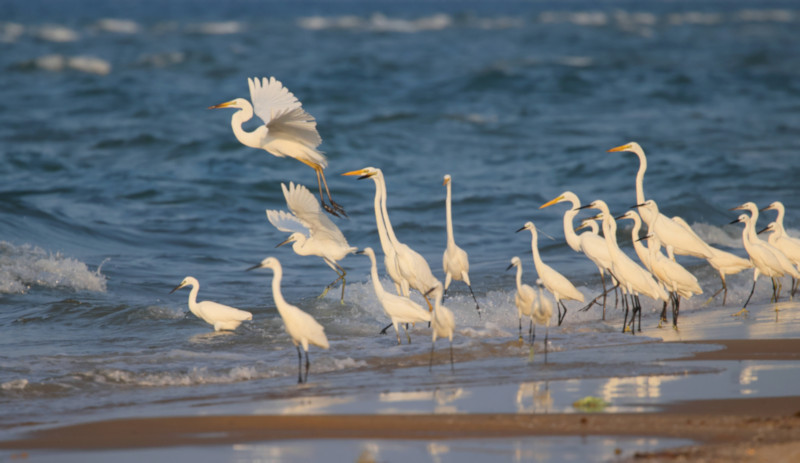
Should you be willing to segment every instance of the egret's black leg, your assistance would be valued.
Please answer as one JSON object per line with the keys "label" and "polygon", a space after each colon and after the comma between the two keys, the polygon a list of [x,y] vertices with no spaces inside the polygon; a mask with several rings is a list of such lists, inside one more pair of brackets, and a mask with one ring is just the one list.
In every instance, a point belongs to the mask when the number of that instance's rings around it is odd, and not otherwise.
{"label": "egret's black leg", "polygon": [[472,296],[476,304],[476,309],[478,313],[479,317],[480,320],[481,318],[481,313],[479,305],[475,295],[471,287],[471,285],[467,285]]}
{"label": "egret's black leg", "polygon": [[309,369],[310,367],[310,363],[308,355],[308,353],[306,350],[305,355],[305,360],[306,358],[305,367],[305,381],[303,382],[307,383]]}
{"label": "egret's black leg", "polygon": [[299,346],[300,345],[296,346],[298,354],[298,384],[300,384],[303,382],[302,379],[302,353]]}
{"label": "egret's black leg", "polygon": [[389,328],[393,326],[393,323],[390,323],[379,332],[379,334],[383,334],[383,335],[387,334],[388,327]]}

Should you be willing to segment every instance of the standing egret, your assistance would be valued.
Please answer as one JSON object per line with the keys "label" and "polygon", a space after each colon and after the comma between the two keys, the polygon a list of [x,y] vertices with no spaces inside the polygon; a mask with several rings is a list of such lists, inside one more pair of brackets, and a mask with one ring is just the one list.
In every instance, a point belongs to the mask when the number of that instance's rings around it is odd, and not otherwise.
{"label": "standing egret", "polygon": [[188,307],[193,314],[213,326],[215,331],[230,330],[234,330],[244,321],[252,320],[252,313],[211,301],[203,301],[197,302],[196,298],[198,294],[200,286],[198,280],[191,276],[186,276],[183,281],[170,292],[171,294],[178,290],[187,286],[192,286],[188,300]]}
{"label": "standing egret", "polygon": [[[523,227],[517,230],[517,232],[528,229],[531,233],[531,244],[534,262],[537,273],[543,284],[553,296],[559,308],[558,326],[561,325],[567,313],[567,309],[562,299],[584,302],[584,296],[569,280],[546,264],[541,259],[538,248],[538,237],[536,228],[531,221],[525,223]],[[561,307],[564,311],[562,316]]]}
{"label": "standing egret", "polygon": [[347,172],[341,175],[361,175],[360,179],[367,178],[372,178],[376,185],[376,189],[380,188],[382,197],[381,202],[382,219],[376,216],[379,229],[382,221],[385,228],[387,239],[394,251],[398,273],[401,278],[400,282],[403,296],[408,297],[410,287],[424,295],[430,311],[434,310],[426,294],[438,281],[434,276],[427,261],[417,252],[398,240],[393,230],[386,207],[386,190],[385,181],[381,170],[373,167],[368,167],[356,171]]}
{"label": "standing egret", "polygon": [[[286,332],[290,335],[298,353],[298,383],[307,382],[310,363],[308,355],[308,346],[311,344],[325,349],[329,349],[329,343],[324,331],[324,327],[320,324],[310,315],[297,307],[286,302],[282,295],[281,290],[282,268],[278,259],[273,257],[267,257],[257,264],[247,269],[248,270],[263,268],[269,268],[273,270],[272,289],[273,299],[284,325]],[[305,380],[302,375],[302,354],[298,345],[302,345],[305,356]]]}
{"label": "standing egret", "polygon": [[[768,237],[768,242],[779,249],[796,265],[800,264],[800,239],[789,236],[786,232],[783,224],[785,212],[784,204],[780,201],[776,201],[761,209],[762,211],[771,210],[777,210],[777,215],[775,222],[774,232]],[[792,291],[792,296],[797,288],[797,284],[793,284]]]}
{"label": "standing egret", "polygon": [[546,362],[548,350],[549,326],[553,311],[552,301],[543,293],[543,283],[541,279],[537,279],[538,292],[539,292],[538,302],[534,307],[532,314],[532,318],[534,323],[531,345],[535,339],[535,325],[544,325],[546,328],[546,333],[544,342],[545,352],[545,362]]}
{"label": "standing egret", "polygon": [[469,269],[468,254],[462,249],[456,245],[453,234],[452,211],[451,204],[452,200],[451,185],[451,176],[448,174],[444,176],[443,185],[446,185],[446,220],[447,240],[446,249],[443,255],[443,268],[445,275],[444,291],[447,291],[452,280],[463,281],[468,287],[473,298],[476,303],[476,309],[480,319],[480,308],[471,286],[468,273]]}
{"label": "standing egret", "polygon": [[[648,233],[657,235],[663,244],[672,246],[676,254],[687,255],[709,259],[711,253],[707,244],[686,232],[669,218],[659,212],[654,202],[638,209],[642,219],[648,226]],[[635,142],[630,142],[624,145],[609,149],[608,152],[632,152],[637,155],[640,163],[636,178],[636,205],[643,205],[646,201],[643,189],[643,180],[647,166],[646,156],[640,145]]]}
{"label": "standing egret", "polygon": [[306,187],[290,182],[289,187],[282,183],[281,187],[288,207],[291,213],[273,210],[266,210],[267,217],[271,224],[281,231],[291,233],[289,237],[277,246],[293,243],[292,247],[295,253],[302,256],[314,255],[322,258],[326,264],[337,273],[338,278],[328,285],[319,297],[324,297],[327,293],[338,281],[342,281],[341,303],[343,303],[346,280],[346,271],[336,263],[347,255],[355,252],[358,248],[349,246],[344,236],[337,226],[322,212],[316,200]]}
{"label": "standing egret", "polygon": [[[317,149],[322,140],[317,130],[315,118],[307,113],[294,95],[273,77],[260,79],[256,78],[248,78],[250,93],[252,104],[244,98],[238,98],[211,107],[208,109],[227,108],[239,109],[232,116],[231,123],[233,131],[237,139],[246,146],[264,150],[277,157],[291,157],[315,169],[319,187],[320,201],[325,210],[335,216],[346,214],[343,208],[333,201],[323,171],[327,166],[327,160],[323,153]],[[264,122],[251,132],[247,132],[242,128],[243,123],[253,118],[254,114]],[[323,200],[322,187],[324,183],[330,206]]]}
{"label": "standing egret", "polygon": [[603,314],[602,319],[605,320],[606,294],[606,287],[604,275],[611,267],[611,260],[607,246],[603,238],[592,232],[587,232],[577,235],[573,227],[573,221],[581,206],[578,196],[570,191],[565,191],[559,196],[540,206],[539,210],[561,202],[569,202],[573,206],[565,212],[563,218],[563,225],[565,237],[568,245],[576,252],[582,252],[596,265],[601,276],[601,280],[603,288]]}
{"label": "standing egret", "polygon": [[[664,286],[669,291],[672,304],[673,328],[677,329],[677,321],[679,313],[680,297],[689,298],[694,294],[702,294],[702,290],[698,283],[697,278],[677,262],[670,259],[663,255],[660,251],[661,244],[657,236],[653,235],[648,235],[649,240],[648,244],[650,268],[653,274]],[[665,313],[666,307],[665,305],[661,315],[661,320],[666,320],[666,314]]]}
{"label": "standing egret", "polygon": [[507,267],[507,271],[516,266],[516,284],[515,303],[518,312],[519,332],[519,341],[523,341],[522,334],[522,329],[521,320],[523,315],[530,317],[529,334],[530,343],[532,343],[533,318],[532,315],[536,301],[536,294],[531,286],[522,283],[522,273],[523,273],[521,261],[516,255],[511,260],[511,264]]}
{"label": "standing egret", "polygon": [[[405,296],[392,294],[385,291],[379,279],[374,251],[369,246],[358,252],[369,257],[371,264],[371,276],[376,296],[380,303],[386,314],[390,318],[396,332],[398,345],[402,344],[399,334],[398,324],[416,323],[422,321],[431,322],[431,313],[427,311],[421,306]],[[412,342],[404,325],[405,332],[409,344]]]}
{"label": "standing egret", "polygon": [[454,316],[451,310],[442,305],[443,291],[442,283],[438,282],[431,290],[434,294],[434,307],[433,316],[431,321],[432,335],[432,340],[429,370],[432,370],[433,357],[435,344],[437,337],[448,338],[450,345],[450,349],[451,371],[454,370],[453,352],[452,343],[455,326]]}

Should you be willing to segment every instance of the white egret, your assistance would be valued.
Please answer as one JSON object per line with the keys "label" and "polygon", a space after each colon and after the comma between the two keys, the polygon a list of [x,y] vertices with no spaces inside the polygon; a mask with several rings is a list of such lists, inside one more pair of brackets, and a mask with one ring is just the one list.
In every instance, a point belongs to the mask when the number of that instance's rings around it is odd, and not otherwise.
{"label": "white egret", "polygon": [[[537,273],[543,284],[553,296],[559,308],[558,326],[561,325],[567,313],[567,309],[562,299],[584,302],[584,297],[567,278],[562,275],[543,262],[540,256],[538,248],[538,237],[536,228],[533,223],[528,221],[517,232],[528,229],[531,233],[531,244],[534,262]],[[561,310],[562,307],[564,311],[562,315]]]}
{"label": "white egret", "polygon": [[[371,276],[376,296],[380,303],[386,314],[391,320],[397,335],[398,346],[402,343],[399,334],[398,324],[414,323],[423,321],[427,322],[431,322],[431,313],[427,311],[421,306],[405,296],[392,294],[385,291],[379,279],[374,251],[369,246],[358,252],[369,257],[371,264]],[[409,345],[411,341],[407,331],[404,326],[405,332]]]}
{"label": "white egret", "polygon": [[338,281],[342,281],[341,303],[343,303],[344,294],[346,283],[346,272],[337,262],[347,255],[355,252],[358,248],[349,246],[344,236],[340,230],[321,210],[319,204],[306,187],[290,182],[289,187],[282,183],[281,187],[288,207],[291,212],[271,210],[265,211],[271,224],[281,231],[291,233],[289,237],[277,246],[293,243],[292,247],[295,253],[302,256],[314,255],[322,258],[325,263],[337,273],[338,278],[331,283],[325,288],[320,297],[324,297],[327,293]]}
{"label": "white egret", "polygon": [[447,241],[446,248],[443,255],[443,268],[445,275],[444,291],[447,291],[452,280],[463,281],[468,287],[473,298],[476,303],[476,309],[480,319],[480,307],[472,289],[468,273],[469,267],[468,254],[463,249],[456,245],[453,232],[452,211],[451,203],[452,201],[452,183],[451,176],[448,174],[444,176],[443,185],[446,185],[446,221]]}
{"label": "white egret", "polygon": [[544,342],[545,352],[545,363],[548,350],[549,325],[552,318],[553,310],[552,300],[543,293],[543,283],[541,279],[537,279],[538,291],[539,292],[537,304],[535,304],[532,314],[532,318],[534,323],[531,345],[535,339],[535,325],[544,325],[546,328],[546,333]]}
{"label": "white egret", "polygon": [[594,218],[588,218],[582,220],[579,226],[575,228],[575,232],[576,232],[584,228],[589,228],[591,233],[595,235],[599,236],[599,230],[600,232],[599,226],[597,222]]}
{"label": "white egret", "polygon": [[203,301],[197,302],[196,298],[198,294],[200,286],[198,280],[191,276],[186,276],[183,281],[169,293],[171,294],[178,290],[187,286],[192,286],[188,300],[188,307],[193,314],[213,326],[215,331],[230,330],[235,330],[244,321],[252,320],[252,313],[212,301]]}
{"label": "white egret", "polygon": [[[274,77],[260,79],[248,77],[248,81],[252,103],[244,98],[238,98],[211,107],[208,109],[227,108],[239,109],[232,116],[231,123],[233,131],[237,139],[246,146],[264,150],[277,157],[291,157],[315,169],[319,187],[320,201],[325,210],[334,215],[346,214],[343,208],[333,201],[323,171],[327,166],[327,160],[323,153],[317,149],[322,140],[317,130],[315,119],[303,109],[299,100]],[[251,132],[247,132],[242,128],[243,123],[253,118],[254,114],[264,122]],[[330,206],[323,199],[322,188],[324,184]]]}
{"label": "white egret", "polygon": [[633,141],[623,145],[609,149],[608,152],[632,152],[637,155],[640,163],[636,178],[636,198],[642,220],[648,225],[648,233],[657,235],[663,244],[672,246],[676,254],[687,255],[709,259],[711,254],[707,244],[695,236],[687,235],[682,228],[665,215],[659,213],[655,202],[646,206],[640,206],[646,202],[643,190],[643,180],[647,165],[645,153],[639,144]]}
{"label": "white egret", "polygon": [[611,258],[606,244],[603,238],[592,232],[585,232],[579,235],[576,232],[573,227],[573,221],[581,206],[580,201],[577,195],[570,191],[565,191],[561,195],[542,205],[538,208],[542,209],[561,202],[569,202],[573,206],[565,212],[563,218],[563,225],[566,242],[575,252],[582,252],[596,265],[601,276],[601,280],[603,288],[603,314],[602,319],[605,320],[606,293],[605,272],[611,269]]}
{"label": "white egret", "polygon": [[783,276],[783,272],[780,268],[780,264],[774,255],[760,240],[750,241],[749,236],[749,229],[752,223],[751,218],[745,214],[741,214],[738,218],[730,223],[744,223],[745,226],[742,232],[742,237],[744,246],[754,266],[753,283],[750,293],[744,304],[742,309],[734,314],[734,316],[742,315],[748,313],[746,307],[753,294],[757,280],[760,274],[767,276],[772,278],[773,286],[773,297],[775,296],[776,284],[775,278]]}
{"label": "white egret", "polygon": [[[612,260],[612,273],[623,289],[631,298],[631,303],[633,307],[632,316],[632,321],[638,311],[639,315],[639,328],[641,331],[641,305],[638,295],[643,294],[652,298],[667,301],[668,297],[666,293],[653,278],[651,274],[626,255],[618,246],[616,237],[617,225],[606,203],[601,200],[596,200],[582,208],[592,208],[602,211],[598,218],[603,220],[603,232]],[[623,333],[627,326],[628,307],[627,306],[623,326]]]}
{"label": "white egret", "polygon": [[[672,305],[673,327],[677,330],[677,321],[679,313],[680,301],[680,297],[687,299],[691,298],[695,294],[702,294],[702,289],[699,284],[696,277],[677,262],[668,258],[660,252],[661,244],[657,236],[653,235],[648,235],[649,240],[648,244],[650,267],[653,274],[664,286],[671,294]],[[661,315],[661,321],[666,320],[665,305]]]}
{"label": "white egret", "polygon": [[631,233],[632,241],[635,251],[640,261],[645,268],[652,273],[649,248],[647,248],[641,243],[639,233],[641,229],[642,222],[638,214],[634,210],[629,210],[622,215],[615,218],[615,220],[631,219],[634,223]]}
{"label": "white egret", "polygon": [[529,334],[530,341],[532,344],[533,317],[532,315],[537,298],[533,288],[526,284],[522,283],[522,273],[523,273],[521,261],[516,255],[511,260],[511,264],[507,267],[507,271],[516,266],[516,284],[515,303],[518,312],[519,332],[519,341],[523,341],[522,334],[522,327],[521,320],[523,315],[530,317]]}
{"label": "white egret", "polygon": [[438,282],[431,290],[434,294],[434,307],[433,316],[431,321],[432,335],[432,340],[429,370],[432,370],[433,357],[435,344],[437,337],[448,338],[450,345],[450,352],[451,370],[454,370],[453,352],[452,343],[455,326],[454,316],[451,310],[442,305],[443,291],[442,283]]}
{"label": "white egret", "polygon": [[[307,382],[310,363],[308,355],[308,346],[311,344],[325,349],[329,349],[329,343],[324,331],[324,327],[320,324],[310,315],[297,307],[286,302],[281,293],[282,268],[278,259],[273,257],[267,257],[257,264],[247,269],[248,270],[263,268],[268,268],[273,271],[272,292],[274,302],[284,324],[285,330],[290,335],[298,353],[298,383]],[[301,344],[305,355],[305,381],[302,375],[302,355],[300,349]]]}
{"label": "white egret", "polygon": [[[766,232],[771,232],[767,239],[768,244],[779,250],[796,266],[800,262],[798,259],[800,256],[800,246],[796,246],[794,242],[787,236],[782,239],[778,230],[777,222],[770,222],[768,226],[758,232],[758,234]],[[792,280],[791,295],[794,295],[797,280],[793,277]]]}
{"label": "white egret", "polygon": [[[371,178],[375,181],[376,187],[381,189],[381,204],[382,220],[385,226],[386,236],[394,251],[397,269],[401,278],[400,282],[403,296],[409,297],[409,287],[417,290],[424,296],[429,307],[429,311],[433,311],[433,307],[425,294],[439,282],[434,276],[427,261],[417,252],[398,240],[391,225],[386,207],[386,190],[385,181],[381,170],[373,167],[367,167],[356,171],[347,172],[341,175],[361,175],[360,179]],[[380,221],[376,212],[376,221],[380,228]]]}

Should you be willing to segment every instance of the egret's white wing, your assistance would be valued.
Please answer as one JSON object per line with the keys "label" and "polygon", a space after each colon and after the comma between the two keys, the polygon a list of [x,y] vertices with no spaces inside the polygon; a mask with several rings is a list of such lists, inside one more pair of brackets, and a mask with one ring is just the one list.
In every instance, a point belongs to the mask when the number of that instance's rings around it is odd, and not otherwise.
{"label": "egret's white wing", "polygon": [[268,220],[274,227],[283,232],[291,233],[298,232],[302,233],[308,237],[309,235],[309,231],[308,227],[292,214],[283,211],[267,210],[266,212]]}
{"label": "egret's white wing", "polygon": [[312,237],[319,240],[329,239],[346,245],[346,240],[341,232],[335,224],[323,213],[317,200],[305,186],[291,182],[288,187],[284,183],[281,184],[286,201],[289,208],[299,221],[305,225],[310,231]]}
{"label": "egret's white wing", "polygon": [[317,131],[314,117],[303,110],[302,106],[295,96],[283,86],[281,82],[271,76],[270,78],[248,78],[248,82],[255,114],[263,120],[270,136],[278,138],[290,139],[314,148],[318,146],[322,141]]}

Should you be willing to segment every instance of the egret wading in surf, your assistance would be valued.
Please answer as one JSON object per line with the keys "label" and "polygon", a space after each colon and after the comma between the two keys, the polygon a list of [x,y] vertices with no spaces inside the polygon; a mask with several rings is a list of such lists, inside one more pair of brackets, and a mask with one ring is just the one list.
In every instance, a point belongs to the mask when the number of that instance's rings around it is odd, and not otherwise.
{"label": "egret wading in surf", "polygon": [[428,292],[433,292],[434,301],[434,307],[433,316],[431,321],[432,335],[432,340],[429,366],[429,370],[432,369],[434,349],[437,337],[448,338],[449,340],[451,371],[454,370],[454,366],[452,342],[455,328],[455,320],[452,311],[446,307],[442,305],[443,291],[442,283],[438,283]]}
{"label": "egret wading in surf", "polygon": [[[288,157],[296,159],[315,170],[319,186],[320,202],[325,210],[335,216],[346,215],[345,210],[332,199],[323,171],[327,166],[327,159],[323,153],[317,149],[322,140],[317,130],[315,119],[303,109],[299,100],[274,77],[260,79],[256,78],[248,78],[248,82],[252,103],[244,98],[238,98],[212,106],[208,109],[229,108],[237,109],[231,119],[232,128],[237,140],[248,147],[262,149],[277,157]],[[251,132],[245,131],[241,125],[252,118],[255,114],[264,122]],[[324,185],[330,205],[325,203],[322,191]]]}
{"label": "egret wading in surf", "polygon": [[252,313],[212,301],[196,301],[200,286],[198,280],[191,276],[186,276],[183,281],[170,292],[171,294],[178,290],[187,286],[192,286],[188,300],[188,306],[191,312],[196,316],[213,326],[215,331],[234,330],[244,321],[252,320]]}
{"label": "egret wading in surf", "polygon": [[536,294],[531,286],[522,283],[522,273],[523,273],[521,261],[516,255],[511,260],[511,264],[507,267],[507,271],[516,266],[516,283],[515,304],[518,312],[519,332],[519,341],[523,341],[522,332],[522,327],[521,320],[524,314],[530,319],[529,332],[529,342],[532,343],[533,339],[532,335],[533,331],[533,317],[532,315],[536,301]]}
{"label": "egret wading in surf", "polygon": [[[268,268],[273,271],[272,288],[273,299],[285,328],[298,352],[298,383],[307,382],[310,365],[308,350],[309,344],[328,349],[329,343],[324,331],[324,327],[320,324],[310,315],[297,307],[286,302],[282,295],[281,289],[282,269],[281,265],[277,258],[268,257],[246,270],[251,270],[263,268]],[[300,348],[301,344],[305,355],[305,379],[302,374],[302,354]]]}
{"label": "egret wading in surf", "polygon": [[346,272],[337,262],[346,256],[357,251],[357,247],[351,247],[340,230],[321,210],[319,204],[306,187],[290,182],[288,187],[282,183],[281,187],[288,207],[291,212],[271,210],[266,211],[268,220],[274,227],[283,232],[291,233],[287,239],[277,245],[278,247],[288,243],[293,243],[292,247],[295,253],[302,256],[314,255],[319,257],[337,273],[338,278],[328,285],[319,297],[324,297],[327,293],[338,281],[342,281],[341,303],[343,303],[346,281]]}
{"label": "egret wading in surf", "polygon": [[452,211],[452,180],[450,174],[444,176],[443,183],[446,187],[446,220],[447,240],[446,249],[443,255],[443,268],[445,275],[444,292],[448,290],[451,280],[462,281],[467,285],[476,304],[476,309],[480,319],[480,307],[472,289],[468,273],[469,271],[469,265],[468,254],[463,249],[456,245],[453,232]]}

